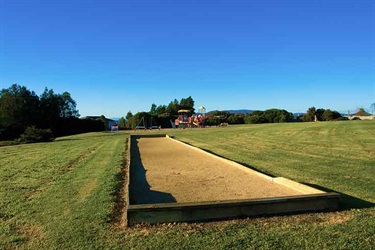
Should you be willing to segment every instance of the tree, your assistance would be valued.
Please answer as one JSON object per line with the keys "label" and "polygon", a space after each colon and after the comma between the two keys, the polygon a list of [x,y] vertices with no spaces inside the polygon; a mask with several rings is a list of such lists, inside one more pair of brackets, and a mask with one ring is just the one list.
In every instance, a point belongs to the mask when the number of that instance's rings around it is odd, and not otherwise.
{"label": "tree", "polygon": [[167,106],[165,105],[159,105],[156,110],[157,115],[160,116],[169,116],[169,114],[167,112]]}
{"label": "tree", "polygon": [[366,112],[364,108],[359,108],[359,109],[355,115],[358,116],[366,116],[370,115],[370,114]]}
{"label": "tree", "polygon": [[150,114],[155,115],[157,114],[157,106],[154,102],[151,106],[150,110]]}
{"label": "tree", "polygon": [[372,115],[374,115],[375,111],[375,103],[372,103],[370,107],[371,112],[372,110]]}
{"label": "tree", "polygon": [[40,102],[38,96],[34,92],[29,90],[25,87],[17,84],[13,84],[10,88],[6,89],[2,89],[0,92],[0,139],[13,139],[18,137],[22,133],[23,133],[26,127],[38,124],[41,118],[39,111],[39,106]]}
{"label": "tree", "polygon": [[128,129],[132,129],[132,125],[133,115],[131,111],[128,111],[125,117],[126,121],[126,124],[125,128]]}
{"label": "tree", "polygon": [[[316,116],[318,121],[323,121],[324,119],[323,120],[323,115],[325,111],[325,109],[320,108],[316,110],[315,115]],[[315,116],[314,119],[315,121]]]}
{"label": "tree", "polygon": [[132,118],[133,116],[132,112],[131,111],[127,111],[129,112],[127,113],[125,118],[127,119],[125,120],[128,120]]}
{"label": "tree", "polygon": [[42,123],[38,125],[43,128],[52,128],[56,127],[57,123],[58,123],[61,111],[60,110],[60,106],[61,100],[59,96],[60,95],[55,94],[53,90],[51,89],[45,88],[44,92],[41,94],[40,99],[40,111],[43,118]]}
{"label": "tree", "polygon": [[69,92],[64,92],[63,94],[59,96],[60,100],[60,117],[66,118],[67,117],[78,117],[80,116],[78,111],[76,108],[76,103],[71,96]]}
{"label": "tree", "polygon": [[338,119],[341,117],[342,117],[340,113],[336,111],[331,111],[330,109],[326,109],[323,114],[322,116],[322,120],[326,121],[330,121]]}
{"label": "tree", "polygon": [[302,119],[303,119],[304,122],[310,122],[315,120],[316,108],[314,107],[310,107],[307,111],[305,115],[304,115]]}
{"label": "tree", "polygon": [[121,117],[119,120],[118,125],[120,129],[125,129],[126,127],[126,121],[124,117]]}
{"label": "tree", "polygon": [[108,123],[106,117],[103,115],[100,116],[100,120],[103,124],[104,128],[104,130],[109,130]]}
{"label": "tree", "polygon": [[244,120],[243,115],[237,114],[231,114],[227,119],[227,123],[232,124],[243,124],[244,122]]}
{"label": "tree", "polygon": [[177,99],[174,99],[174,101],[171,101],[167,107],[166,112],[170,114],[171,118],[172,117],[178,114],[179,107],[179,103]]}
{"label": "tree", "polygon": [[194,101],[192,97],[190,96],[187,98],[182,98],[179,105],[179,109],[183,109],[190,110],[191,114],[194,114],[195,111],[194,106]]}
{"label": "tree", "polygon": [[288,122],[293,120],[293,114],[285,110],[277,109],[267,109],[269,110],[261,111],[255,111],[245,116],[245,123],[253,124],[264,123],[279,123]]}
{"label": "tree", "polygon": [[255,124],[266,123],[266,121],[262,117],[257,114],[254,114],[250,116],[246,116],[245,119],[245,123],[250,124]]}

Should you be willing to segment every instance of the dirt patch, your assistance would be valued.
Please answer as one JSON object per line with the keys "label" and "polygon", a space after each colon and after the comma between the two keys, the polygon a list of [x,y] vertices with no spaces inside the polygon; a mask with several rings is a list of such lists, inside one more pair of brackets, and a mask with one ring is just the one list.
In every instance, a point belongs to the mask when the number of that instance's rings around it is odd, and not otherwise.
{"label": "dirt patch", "polygon": [[333,213],[322,215],[322,217],[324,220],[324,224],[339,224],[344,223],[352,219],[353,218],[353,214],[341,212],[335,212],[337,213]]}
{"label": "dirt patch", "polygon": [[72,170],[91,155],[98,151],[102,146],[95,146],[95,147],[90,149],[86,152],[80,155],[75,159],[70,162],[67,166],[60,170],[61,173],[64,173],[68,172]]}
{"label": "dirt patch", "polygon": [[130,204],[148,204],[159,203],[217,201],[273,197],[299,195],[302,193],[279,184],[273,182],[256,174],[252,174],[244,169],[234,167],[226,162],[222,161],[211,155],[191,148],[187,146],[164,137],[158,138],[132,138],[130,177]]}
{"label": "dirt patch", "polygon": [[128,139],[126,139],[125,145],[125,150],[123,151],[122,158],[121,169],[119,173],[117,175],[118,183],[116,187],[116,191],[117,195],[116,198],[116,202],[112,212],[112,216],[111,216],[113,224],[115,228],[121,228],[125,227],[127,223],[126,219],[126,203],[127,187],[126,183],[127,179],[126,172],[129,167],[129,143],[130,143]]}
{"label": "dirt patch", "polygon": [[79,191],[80,199],[83,200],[91,194],[91,193],[97,185],[97,184],[96,180],[91,180],[85,184]]}
{"label": "dirt patch", "polygon": [[26,241],[30,243],[34,241],[39,240],[44,237],[44,234],[42,229],[40,226],[32,225],[26,225],[19,227],[17,230],[18,233],[26,237]]}

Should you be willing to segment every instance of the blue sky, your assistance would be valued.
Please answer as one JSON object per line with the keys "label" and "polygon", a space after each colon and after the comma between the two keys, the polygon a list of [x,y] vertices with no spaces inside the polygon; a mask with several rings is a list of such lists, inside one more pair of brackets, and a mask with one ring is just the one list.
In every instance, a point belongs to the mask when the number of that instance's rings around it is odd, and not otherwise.
{"label": "blue sky", "polygon": [[340,111],[353,110],[360,107],[369,108],[375,101],[375,0],[303,0],[257,0],[249,1],[229,0],[225,1],[157,0],[148,1],[112,0],[74,0],[57,1],[31,0],[0,0],[0,88],[7,88],[15,82],[41,94],[46,86],[60,93],[67,90],[77,102],[81,116],[103,114],[108,117],[124,116],[128,112],[148,111],[152,103],[167,104],[175,98],[179,99],[192,96],[197,106],[204,105],[208,110],[281,108],[293,112],[306,111],[309,107],[328,108]]}

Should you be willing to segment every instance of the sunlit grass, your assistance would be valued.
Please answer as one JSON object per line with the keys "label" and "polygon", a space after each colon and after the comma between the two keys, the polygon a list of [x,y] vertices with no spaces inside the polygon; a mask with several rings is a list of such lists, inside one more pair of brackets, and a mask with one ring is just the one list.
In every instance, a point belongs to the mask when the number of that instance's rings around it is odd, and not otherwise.
{"label": "sunlit grass", "polygon": [[297,123],[236,126],[220,128],[173,130],[170,134],[179,139],[272,175],[285,177],[301,182],[342,193],[344,210],[330,213],[319,213],[246,219],[204,223],[148,226],[137,226],[126,229],[117,224],[115,209],[119,188],[122,183],[120,176],[125,156],[127,134],[93,133],[60,138],[56,142],[0,147],[0,249],[177,249],[371,249],[375,243],[375,210],[372,204],[375,200],[375,122],[356,121],[352,122]]}

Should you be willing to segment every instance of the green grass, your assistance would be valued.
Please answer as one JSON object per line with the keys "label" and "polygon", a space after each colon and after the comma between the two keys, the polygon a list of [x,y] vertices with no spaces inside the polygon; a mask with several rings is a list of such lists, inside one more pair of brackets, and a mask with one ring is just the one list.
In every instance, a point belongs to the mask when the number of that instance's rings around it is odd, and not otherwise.
{"label": "green grass", "polygon": [[[375,122],[369,121],[352,122],[298,123],[270,124],[266,125],[240,126],[232,128],[208,129],[204,131],[193,130],[175,133],[175,138],[241,163],[258,170],[272,175],[286,177],[304,183],[321,187],[354,196],[375,203]],[[352,206],[353,204],[345,204]]]}
{"label": "green grass", "polygon": [[328,213],[318,213],[190,224],[185,223],[125,228],[118,226],[117,197],[122,184],[121,173],[125,160],[127,134],[94,133],[58,138],[56,142],[0,147],[0,249],[187,249],[228,249],[233,248],[262,249],[371,249],[375,244],[375,209],[372,204],[375,200],[375,122],[369,121],[346,122],[268,124],[220,128],[175,130],[171,132],[176,138],[272,175],[284,177],[344,194],[343,199],[343,211]]}

